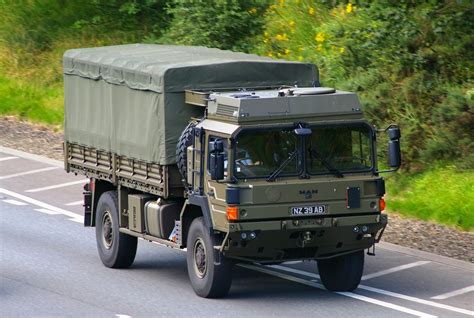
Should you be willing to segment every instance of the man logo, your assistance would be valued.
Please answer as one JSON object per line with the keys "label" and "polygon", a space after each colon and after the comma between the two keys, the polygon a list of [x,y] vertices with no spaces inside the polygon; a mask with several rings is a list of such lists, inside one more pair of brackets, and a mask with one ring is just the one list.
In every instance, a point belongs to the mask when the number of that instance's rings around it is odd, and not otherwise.
{"label": "man logo", "polygon": [[305,199],[311,199],[313,195],[313,194],[317,194],[318,192],[317,188],[312,190],[299,190],[299,194],[302,195],[304,195]]}

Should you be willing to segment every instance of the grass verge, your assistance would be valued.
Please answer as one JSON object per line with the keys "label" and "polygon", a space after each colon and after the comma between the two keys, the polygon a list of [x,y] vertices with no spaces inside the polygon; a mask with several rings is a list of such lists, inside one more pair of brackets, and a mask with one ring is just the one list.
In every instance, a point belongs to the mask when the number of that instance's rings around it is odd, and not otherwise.
{"label": "grass verge", "polygon": [[23,119],[38,123],[46,124],[51,126],[62,127],[63,123],[63,102],[62,87],[40,87],[27,83],[0,75],[0,115],[13,115]]}
{"label": "grass verge", "polygon": [[454,226],[469,231],[474,231],[474,170],[463,170],[459,169],[454,166],[448,166],[446,167],[439,167],[417,174],[411,176],[399,175],[393,178],[388,178],[387,182],[389,197],[387,201],[387,210],[396,211],[403,215],[412,216],[425,220],[429,220]]}

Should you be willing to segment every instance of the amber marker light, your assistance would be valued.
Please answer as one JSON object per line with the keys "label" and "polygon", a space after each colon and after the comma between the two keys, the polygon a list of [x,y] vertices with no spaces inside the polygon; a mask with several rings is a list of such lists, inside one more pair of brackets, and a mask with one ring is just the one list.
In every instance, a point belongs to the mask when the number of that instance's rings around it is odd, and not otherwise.
{"label": "amber marker light", "polygon": [[230,222],[231,221],[237,220],[238,216],[238,207],[236,206],[228,206],[226,210],[227,218]]}
{"label": "amber marker light", "polygon": [[385,198],[380,198],[379,201],[379,205],[380,211],[384,211],[386,207],[386,203],[384,199]]}

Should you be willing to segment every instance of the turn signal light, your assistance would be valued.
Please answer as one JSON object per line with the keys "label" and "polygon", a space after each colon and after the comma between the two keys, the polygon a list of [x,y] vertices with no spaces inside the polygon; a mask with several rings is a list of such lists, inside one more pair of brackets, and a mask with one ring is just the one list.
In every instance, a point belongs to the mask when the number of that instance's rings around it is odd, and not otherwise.
{"label": "turn signal light", "polygon": [[238,216],[238,207],[236,206],[228,206],[226,210],[227,218],[230,222],[231,221],[237,220]]}
{"label": "turn signal light", "polygon": [[384,199],[382,198],[380,198],[379,203],[379,205],[380,211],[384,211],[386,207],[386,203]]}

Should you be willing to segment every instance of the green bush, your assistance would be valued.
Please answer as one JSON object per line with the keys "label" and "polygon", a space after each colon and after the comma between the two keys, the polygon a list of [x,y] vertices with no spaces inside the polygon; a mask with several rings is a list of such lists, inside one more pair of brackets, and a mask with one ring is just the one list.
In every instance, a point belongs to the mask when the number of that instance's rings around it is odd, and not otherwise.
{"label": "green bush", "polygon": [[255,37],[260,34],[264,23],[263,14],[267,6],[268,0],[250,0],[246,1],[230,0],[218,0],[212,1],[196,0],[192,1],[186,0],[174,0],[169,3],[167,13],[173,17],[167,30],[161,39],[151,39],[153,42],[205,46],[230,50],[247,52],[251,51],[255,45]]}

